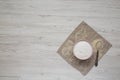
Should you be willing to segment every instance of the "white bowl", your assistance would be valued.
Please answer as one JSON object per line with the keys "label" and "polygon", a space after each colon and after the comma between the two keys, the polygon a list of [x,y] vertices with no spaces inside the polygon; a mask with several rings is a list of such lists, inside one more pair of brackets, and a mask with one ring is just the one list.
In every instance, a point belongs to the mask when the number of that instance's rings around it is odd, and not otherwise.
{"label": "white bowl", "polygon": [[81,41],[76,44],[75,45],[73,49],[73,53],[76,58],[83,60],[85,60],[91,57],[93,52],[92,46],[86,41]]}

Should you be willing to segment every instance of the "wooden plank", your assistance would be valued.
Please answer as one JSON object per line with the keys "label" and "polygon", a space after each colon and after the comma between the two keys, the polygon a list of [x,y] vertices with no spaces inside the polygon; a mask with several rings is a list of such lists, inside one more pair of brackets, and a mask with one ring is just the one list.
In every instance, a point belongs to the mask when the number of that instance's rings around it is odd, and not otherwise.
{"label": "wooden plank", "polygon": [[[119,27],[120,23],[120,0],[65,0],[0,0],[0,76],[19,76],[21,80],[67,80],[65,79],[72,80],[81,80],[79,79],[87,80],[91,79],[104,80],[119,80],[120,70],[120,63],[118,62],[120,59],[120,42],[119,44],[120,38],[119,39],[120,29]],[[83,20],[85,21],[91,26],[100,34],[108,40],[113,46],[107,54],[100,62],[98,67],[97,68],[93,68],[91,72],[85,77],[82,77],[78,71],[74,69],[63,60],[56,52],[58,48],[61,44],[78,24]],[[111,63],[115,63],[112,66]],[[0,79],[5,80],[5,78]]]}

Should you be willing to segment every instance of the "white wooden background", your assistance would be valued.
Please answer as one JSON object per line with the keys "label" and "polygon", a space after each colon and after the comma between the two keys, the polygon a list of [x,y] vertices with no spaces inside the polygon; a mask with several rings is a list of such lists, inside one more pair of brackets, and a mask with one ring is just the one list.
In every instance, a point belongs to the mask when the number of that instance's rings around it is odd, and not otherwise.
{"label": "white wooden background", "polygon": [[[0,80],[120,80],[120,0],[0,0]],[[84,77],[79,72],[64,61],[56,52],[58,48],[67,37],[77,26],[83,20],[89,24],[94,29],[100,34],[108,40],[113,46],[104,57],[100,60],[99,65],[96,69],[95,66],[89,73],[88,75]]]}

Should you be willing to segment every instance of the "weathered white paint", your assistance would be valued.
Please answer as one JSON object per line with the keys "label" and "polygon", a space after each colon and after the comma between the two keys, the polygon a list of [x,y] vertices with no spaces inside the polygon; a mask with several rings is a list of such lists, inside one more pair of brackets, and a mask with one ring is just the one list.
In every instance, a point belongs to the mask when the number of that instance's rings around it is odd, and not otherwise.
{"label": "weathered white paint", "polygon": [[[119,80],[120,78],[120,41],[120,0],[0,0],[0,80],[78,80],[82,79],[83,80]],[[76,70],[65,62],[56,52],[59,47],[62,43],[72,31],[76,28],[78,24],[80,24],[83,20],[86,22],[94,29],[100,34],[108,40],[113,46],[108,52],[100,61],[98,67],[91,70],[88,75],[84,77]]]}

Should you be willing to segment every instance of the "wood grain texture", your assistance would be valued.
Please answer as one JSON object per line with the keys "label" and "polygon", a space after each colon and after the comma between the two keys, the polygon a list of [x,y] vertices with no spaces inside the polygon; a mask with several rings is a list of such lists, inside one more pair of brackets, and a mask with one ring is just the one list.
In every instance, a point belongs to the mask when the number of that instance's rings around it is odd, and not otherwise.
{"label": "wood grain texture", "polygon": [[[120,21],[120,0],[0,0],[0,80],[78,80],[82,79],[83,80],[96,80],[94,79],[101,80],[119,80],[120,78],[120,62],[119,64],[120,56]],[[100,34],[108,40],[113,46],[107,54],[101,59],[98,67],[97,68],[93,68],[87,76],[83,77],[80,73],[65,62],[56,52],[58,48],[72,31],[74,30],[79,23],[83,20],[89,24],[94,29]]]}

